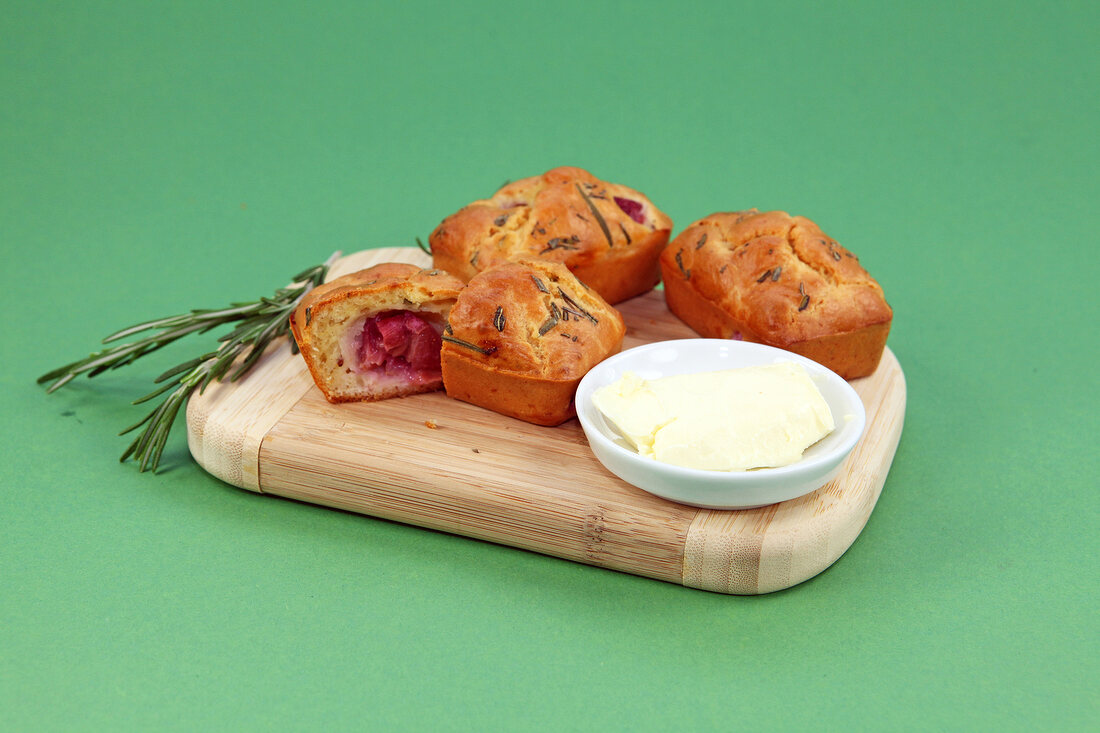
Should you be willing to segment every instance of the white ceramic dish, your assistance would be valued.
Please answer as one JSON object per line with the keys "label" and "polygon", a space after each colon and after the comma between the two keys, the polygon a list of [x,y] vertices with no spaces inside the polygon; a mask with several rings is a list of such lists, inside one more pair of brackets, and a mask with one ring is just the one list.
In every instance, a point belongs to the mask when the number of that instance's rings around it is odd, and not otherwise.
{"label": "white ceramic dish", "polygon": [[[577,415],[594,454],[611,472],[632,485],[672,501],[706,508],[723,509],[747,509],[796,498],[822,487],[833,478],[862,435],[867,418],[861,398],[843,378],[813,361],[777,348],[740,341],[701,338],[651,343],[622,352],[597,365],[581,380],[576,395]],[[645,379],[769,364],[792,360],[804,367],[828,403],[836,425],[833,432],[806,450],[800,462],[783,467],[731,472],[691,469],[663,463],[639,455],[609,424],[592,402],[593,392],[617,380],[629,371]]]}

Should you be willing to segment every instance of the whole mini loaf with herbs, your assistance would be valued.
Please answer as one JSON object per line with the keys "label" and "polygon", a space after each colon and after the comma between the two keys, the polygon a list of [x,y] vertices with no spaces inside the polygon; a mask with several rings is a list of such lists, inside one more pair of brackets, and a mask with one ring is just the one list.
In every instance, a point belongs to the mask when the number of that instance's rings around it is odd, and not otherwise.
{"label": "whole mini loaf with herbs", "polygon": [[704,337],[741,339],[771,345],[806,356],[848,379],[871,375],[880,361],[893,317],[880,286],[860,264],[857,257],[823,232],[812,220],[780,211],[762,212],[752,210],[713,214],[692,224],[671,242],[660,258],[668,309]]}
{"label": "whole mini loaf with herbs", "polygon": [[643,194],[631,188],[603,181],[579,167],[559,167],[537,176],[508,183],[488,199],[475,201],[444,220],[429,237],[434,265],[466,281],[490,267],[523,258],[533,258],[562,263],[608,302],[613,304],[649,291],[660,281],[658,257],[668,241],[673,222]]}
{"label": "whole mini loaf with herbs", "polygon": [[493,267],[473,277],[459,294],[443,336],[441,367],[447,395],[522,420],[541,425],[557,425],[575,415],[574,395],[579,381],[596,364],[620,350],[626,327],[620,314],[599,295],[577,279],[563,264],[542,260],[522,260]]}

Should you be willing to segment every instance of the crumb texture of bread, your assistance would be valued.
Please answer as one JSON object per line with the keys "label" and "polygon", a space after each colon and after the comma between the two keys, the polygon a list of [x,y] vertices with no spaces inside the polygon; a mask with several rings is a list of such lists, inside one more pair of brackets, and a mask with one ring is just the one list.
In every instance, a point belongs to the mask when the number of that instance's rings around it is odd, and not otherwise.
{"label": "crumb texture of bread", "polygon": [[474,276],[458,297],[443,338],[442,357],[443,382],[449,396],[538,425],[557,425],[576,415],[573,400],[578,382],[591,368],[620,349],[626,329],[621,315],[593,290],[586,287],[564,265],[550,261],[526,259],[499,265]]}
{"label": "crumb texture of bread", "polygon": [[741,339],[775,346],[809,357],[848,379],[867,376],[875,370],[884,351],[893,313],[880,286],[861,265],[855,255],[823,232],[812,220],[780,211],[763,212],[752,210],[718,213],[697,221],[680,233],[660,256],[666,300],[671,311],[704,337]]}
{"label": "crumb texture of bread", "polygon": [[[441,389],[442,381],[438,363],[438,350],[432,355],[422,347],[438,340],[463,283],[441,269],[423,269],[405,263],[384,263],[335,279],[316,288],[305,297],[291,316],[290,323],[292,334],[315,382],[331,403],[382,399]],[[403,356],[387,359],[385,364],[374,365],[362,362],[361,352],[365,329],[371,319],[381,319],[398,324],[410,323],[413,329],[425,332],[419,336],[405,328],[390,340],[424,338],[417,364],[409,365]],[[407,345],[400,342],[395,348],[400,351]],[[436,335],[426,334],[429,326]]]}
{"label": "crumb texture of bread", "polygon": [[643,194],[626,186],[605,182],[579,167],[559,167],[540,175],[506,184],[488,199],[475,201],[444,220],[428,237],[434,264],[466,282],[492,266],[521,259],[542,259],[563,264],[611,305],[649,291],[660,281],[658,258],[668,242],[673,222]]}

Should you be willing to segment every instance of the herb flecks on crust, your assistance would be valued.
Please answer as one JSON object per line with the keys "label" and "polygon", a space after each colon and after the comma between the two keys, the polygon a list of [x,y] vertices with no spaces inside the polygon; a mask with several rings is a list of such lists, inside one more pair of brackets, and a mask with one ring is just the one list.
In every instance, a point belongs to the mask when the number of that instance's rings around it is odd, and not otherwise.
{"label": "herb flecks on crust", "polygon": [[596,218],[598,223],[606,238],[609,247],[613,247],[614,245],[610,230],[605,219],[587,193],[582,189],[580,185],[576,185],[576,188],[592,213]]}
{"label": "herb flecks on crust", "polygon": [[[640,192],[620,184],[602,181],[580,168],[563,166],[508,184],[486,198],[474,201],[443,220],[429,238],[435,264],[467,282],[479,273],[499,264],[533,258],[562,263],[612,305],[650,290],[659,282],[658,254],[667,244],[672,222]],[[478,261],[471,263],[474,250],[481,251]]]}

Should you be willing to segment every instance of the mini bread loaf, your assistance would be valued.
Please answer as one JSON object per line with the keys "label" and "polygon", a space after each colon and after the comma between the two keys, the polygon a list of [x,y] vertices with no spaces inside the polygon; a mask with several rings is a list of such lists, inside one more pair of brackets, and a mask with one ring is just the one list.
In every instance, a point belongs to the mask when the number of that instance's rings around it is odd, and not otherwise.
{"label": "mini bread loaf", "polygon": [[538,176],[506,184],[489,199],[476,201],[445,219],[429,237],[434,264],[465,281],[489,267],[522,258],[538,258],[565,264],[575,275],[612,304],[651,290],[659,280],[658,258],[669,239],[672,223],[646,196],[631,188],[602,181],[578,167],[560,167]]}
{"label": "mini bread loaf", "polygon": [[671,311],[704,337],[741,339],[771,345],[806,356],[848,379],[870,375],[876,369],[885,346],[893,314],[879,285],[860,264],[858,258],[827,235],[811,220],[778,211],[762,213],[752,208],[747,211],[714,214],[694,223],[677,236],[660,257],[666,301]]}
{"label": "mini bread loaf", "polygon": [[441,333],[463,283],[440,269],[425,270],[409,264],[385,263],[337,278],[310,291],[289,319],[292,333],[315,382],[330,402],[375,400],[435,390],[443,385],[440,365]]}
{"label": "mini bread loaf", "polygon": [[537,425],[557,425],[575,415],[574,396],[579,380],[596,364],[620,350],[625,328],[621,315],[595,292],[588,289],[561,264],[540,260],[523,260],[499,265],[474,276],[458,297],[443,337],[442,360],[443,379],[447,395]]}

